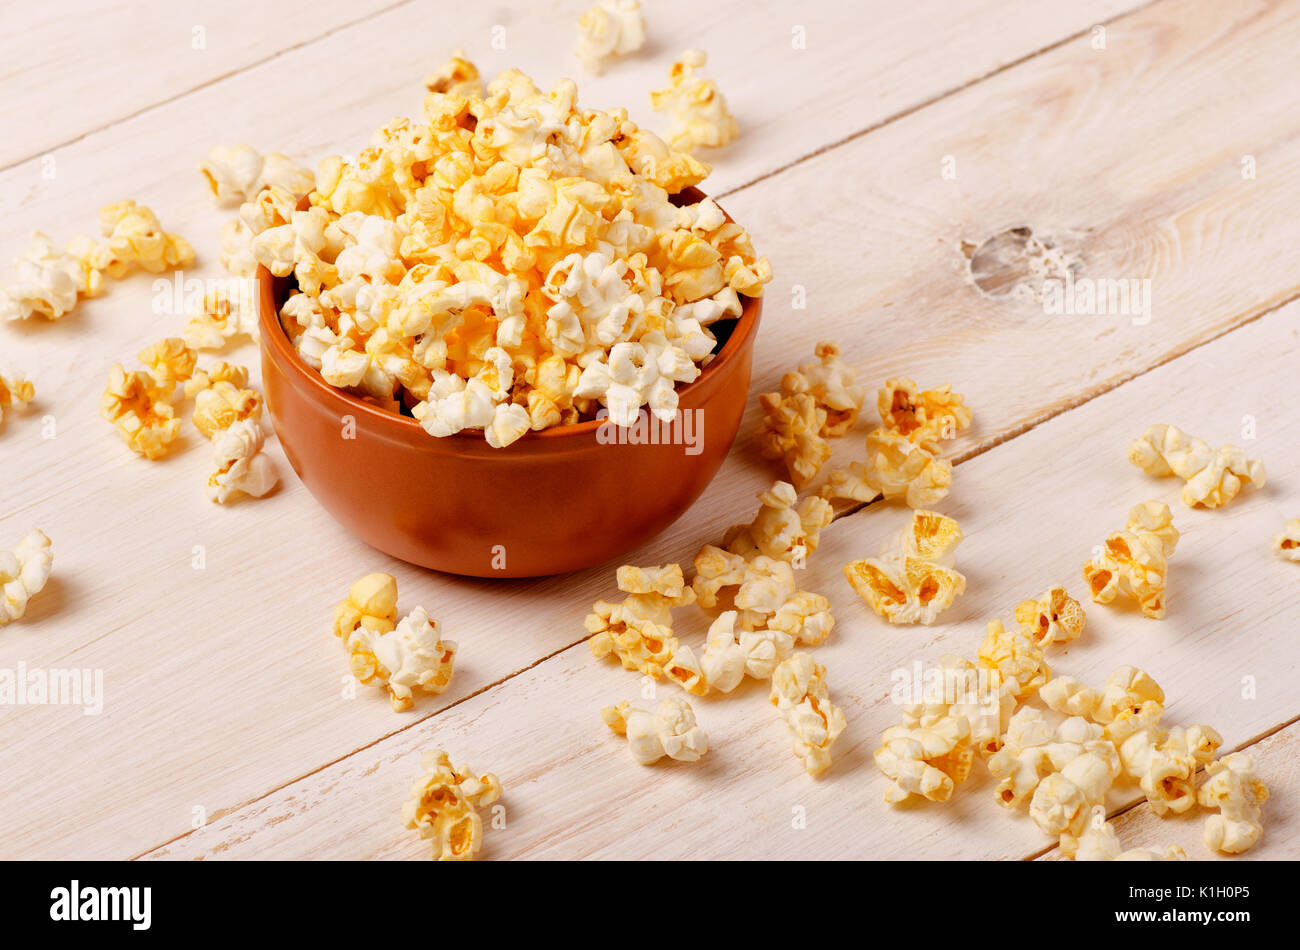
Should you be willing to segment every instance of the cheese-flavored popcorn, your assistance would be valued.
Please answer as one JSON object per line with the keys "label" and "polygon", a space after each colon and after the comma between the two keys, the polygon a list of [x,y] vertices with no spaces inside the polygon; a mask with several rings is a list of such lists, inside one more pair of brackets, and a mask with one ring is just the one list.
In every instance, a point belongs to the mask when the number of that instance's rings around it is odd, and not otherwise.
{"label": "cheese-flavored popcorn", "polygon": [[425,78],[424,85],[430,93],[446,94],[457,97],[482,96],[483,86],[478,68],[467,59],[464,49],[454,49],[451,57]]}
{"label": "cheese-flavored popcorn", "polygon": [[409,800],[403,804],[402,817],[404,827],[418,831],[422,839],[433,840],[433,855],[435,860],[472,860],[481,849],[483,834],[482,821],[477,809],[492,805],[500,798],[502,789],[498,778],[492,772],[476,778],[468,768],[456,769],[445,752],[438,750],[424,754],[421,762],[425,772],[411,787]]}
{"label": "cheese-flavored popcorn", "polygon": [[1214,508],[1227,504],[1238,494],[1243,484],[1262,488],[1266,481],[1266,473],[1262,461],[1247,459],[1243,450],[1229,444],[1214,451],[1206,442],[1188,435],[1173,425],[1159,424],[1150,427],[1129,446],[1129,460],[1148,474],[1159,476],[1176,475],[1186,481],[1181,497],[1186,506]]}
{"label": "cheese-flavored popcorn", "polygon": [[169,400],[172,387],[164,387],[147,371],[126,372],[120,363],[111,368],[107,386],[101,398],[101,416],[114,425],[132,450],[148,459],[156,460],[166,453],[179,432],[180,420],[176,418],[173,404]]}
{"label": "cheese-flavored popcorn", "polygon": [[698,725],[693,710],[685,700],[671,695],[661,701],[653,714],[634,707],[625,701],[601,710],[602,718],[612,731],[626,737],[633,756],[640,764],[649,765],[666,756],[678,761],[691,762],[698,761],[708,750],[708,736],[704,729]]}
{"label": "cheese-flavored popcorn", "polygon": [[574,52],[590,73],[597,75],[603,73],[609,62],[616,58],[636,51],[646,43],[644,23],[637,0],[600,0],[581,16],[577,24],[578,37]]}
{"label": "cheese-flavored popcorn", "polygon": [[33,384],[22,374],[0,368],[0,421],[3,421],[6,410],[20,409],[26,406],[35,397],[35,389]]}
{"label": "cheese-flavored popcorn", "polygon": [[193,249],[181,236],[164,231],[156,215],[150,208],[129,199],[102,207],[100,213],[101,228],[105,241],[96,246],[90,258],[94,267],[114,278],[121,278],[137,267],[153,273],[159,273],[190,264],[194,259]]}
{"label": "cheese-flavored popcorn", "polygon": [[782,661],[772,673],[770,701],[778,709],[794,736],[794,754],[803,760],[806,771],[814,777],[821,775],[831,764],[830,747],[847,726],[842,709],[830,702],[824,666],[815,663],[810,654],[799,652]]}
{"label": "cheese-flavored popcorn", "polygon": [[1031,634],[1042,647],[1066,643],[1077,638],[1083,631],[1086,615],[1079,602],[1070,597],[1064,587],[1057,586],[1048,590],[1036,600],[1024,600],[1016,607],[1015,616],[1017,623]]}
{"label": "cheese-flavored popcorn", "polygon": [[374,635],[392,631],[396,627],[398,594],[395,577],[385,573],[372,573],[361,578],[350,586],[347,598],[336,606],[333,628],[334,634],[346,643],[353,634],[363,627]]}
{"label": "cheese-flavored popcorn", "polygon": [[1166,610],[1165,595],[1168,559],[1174,552],[1180,533],[1172,526],[1172,516],[1167,504],[1151,501],[1134,506],[1129,513],[1126,530],[1114,533],[1106,538],[1101,552],[1084,565],[1083,574],[1093,600],[1107,605],[1121,594],[1135,599],[1144,614],[1155,619],[1163,618]]}
{"label": "cheese-flavored popcorn", "polygon": [[1078,836],[1065,832],[1059,838],[1060,851],[1073,861],[1183,861],[1188,859],[1184,851],[1176,845],[1171,845],[1162,852],[1145,849],[1124,849],[1112,825],[1106,821],[1106,810],[1104,805],[1093,806],[1086,827]]}
{"label": "cheese-flavored popcorn", "polygon": [[802,563],[817,547],[821,530],[833,520],[833,509],[824,499],[812,496],[797,504],[797,494],[790,482],[776,481],[771,488],[759,493],[760,509],[753,521],[747,525],[734,525],[725,533],[724,548],[747,559],[760,554],[794,563]]}
{"label": "cheese-flavored popcorn", "polygon": [[955,549],[963,537],[957,521],[935,512],[919,510],[914,512],[910,523],[883,545],[879,557],[854,561],[844,566],[844,574],[849,583],[879,616],[894,624],[932,624],[965,588],[965,577],[953,568]]}
{"label": "cheese-flavored popcorn", "polygon": [[273,462],[263,453],[264,436],[259,424],[251,419],[240,419],[214,434],[213,443],[215,471],[210,475],[207,484],[207,493],[210,500],[222,504],[241,494],[253,497],[263,497],[276,486],[278,479]]}
{"label": "cheese-flavored popcorn", "polygon": [[877,407],[885,429],[903,436],[918,444],[934,443],[942,439],[951,439],[971,424],[972,414],[961,395],[951,392],[951,384],[945,384],[937,389],[920,391],[915,382],[906,378],[887,379],[884,387],[878,391]]}
{"label": "cheese-flavored popcorn", "polygon": [[169,398],[174,391],[177,384],[188,381],[193,374],[197,359],[197,353],[186,345],[185,341],[179,338],[171,337],[150,345],[140,351],[137,358],[147,367],[156,381],[160,393],[165,393]]}
{"label": "cheese-flavored popcorn", "polygon": [[60,250],[48,235],[33,231],[27,248],[15,261],[15,281],[0,290],[0,318],[15,320],[27,319],[37,315],[49,320],[59,319],[75,307],[80,297],[94,297],[102,290],[102,272],[91,260],[94,244],[86,239],[79,239],[71,243],[67,250]]}
{"label": "cheese-flavored popcorn", "polygon": [[44,588],[51,574],[53,557],[51,540],[42,532],[34,529],[11,551],[0,551],[0,627],[22,618],[30,600]]}
{"label": "cheese-flavored popcorn", "polygon": [[651,104],[655,110],[667,113],[670,119],[669,143],[674,149],[691,152],[700,147],[718,147],[726,144],[739,134],[739,128],[715,82],[696,75],[696,70],[703,68],[707,60],[706,53],[697,49],[687,49],[674,63],[670,70],[669,85],[664,89],[650,92]]}
{"label": "cheese-flavored popcorn", "polygon": [[944,802],[950,798],[956,786],[964,782],[970,773],[974,760],[974,753],[970,740],[970,724],[966,717],[948,715],[946,708],[938,714],[930,714],[921,707],[906,707],[903,711],[903,724],[885,729],[881,739],[881,747],[873,754],[877,765],[891,782],[884,799],[888,804],[900,804],[915,796],[931,801]]}
{"label": "cheese-flavored popcorn", "polygon": [[[1285,560],[1300,561],[1300,518],[1288,520],[1282,530],[1274,536],[1272,548],[1276,556]],[[0,391],[4,387],[0,385]]]}
{"label": "cheese-flavored popcorn", "polygon": [[401,712],[412,708],[415,689],[436,695],[442,693],[452,679],[457,643],[441,639],[438,621],[431,620],[424,609],[417,607],[389,631],[375,630],[361,624],[348,636],[345,645],[349,652],[351,671],[361,683],[388,687],[393,711]]}
{"label": "cheese-flavored popcorn", "polygon": [[1235,753],[1206,765],[1207,780],[1197,792],[1197,801],[1204,808],[1217,809],[1220,813],[1207,818],[1204,833],[1204,840],[1209,850],[1232,854],[1244,852],[1254,845],[1263,833],[1261,805],[1270,797],[1267,786],[1255,776],[1253,757],[1244,753]]}

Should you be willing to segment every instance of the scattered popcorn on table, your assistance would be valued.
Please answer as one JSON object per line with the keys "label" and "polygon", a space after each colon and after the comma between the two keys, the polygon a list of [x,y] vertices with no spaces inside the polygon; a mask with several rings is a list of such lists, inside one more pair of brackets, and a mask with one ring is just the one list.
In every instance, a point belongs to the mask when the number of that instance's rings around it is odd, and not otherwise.
{"label": "scattered popcorn on table", "polygon": [[668,87],[650,93],[652,108],[669,115],[670,129],[667,140],[671,148],[689,153],[700,147],[721,147],[739,135],[739,128],[715,82],[696,75],[696,70],[703,68],[707,60],[706,53],[697,49],[685,50],[671,68]]}
{"label": "scattered popcorn on table", "polygon": [[1202,807],[1220,811],[1207,819],[1203,839],[1210,850],[1233,854],[1244,852],[1254,845],[1262,835],[1261,806],[1270,797],[1266,785],[1255,776],[1253,757],[1244,753],[1235,753],[1208,764],[1206,768],[1208,779],[1197,792],[1197,800]]}
{"label": "scattered popcorn on table", "polygon": [[44,588],[51,574],[53,557],[51,540],[42,532],[34,529],[11,551],[0,551],[0,595],[4,596],[0,604],[0,627],[22,618],[31,599]]}
{"label": "scattered popcorn on table", "polygon": [[1155,476],[1177,475],[1187,482],[1181,494],[1183,502],[1190,507],[1201,506],[1215,508],[1227,504],[1237,495],[1244,484],[1262,488],[1267,480],[1262,461],[1247,459],[1244,451],[1230,444],[1214,451],[1203,441],[1188,435],[1173,425],[1159,424],[1150,427],[1129,446],[1129,460],[1145,472]]}
{"label": "scattered popcorn on table", "polygon": [[653,713],[633,707],[627,701],[603,709],[601,715],[606,724],[617,734],[625,736],[634,758],[642,765],[653,764],[665,756],[678,761],[697,762],[708,750],[708,736],[704,729],[698,725],[693,710],[683,698],[673,696],[663,699]]}
{"label": "scattered popcorn on table", "polygon": [[1168,558],[1174,553],[1180,533],[1172,526],[1172,516],[1167,505],[1152,500],[1135,506],[1130,510],[1125,530],[1107,536],[1101,552],[1084,565],[1083,572],[1093,601],[1109,605],[1120,593],[1136,600],[1144,615],[1156,619],[1162,618],[1166,611],[1165,593]]}
{"label": "scattered popcorn on table", "polygon": [[430,619],[424,608],[417,607],[388,632],[372,629],[363,623],[348,636],[345,643],[350,655],[350,668],[358,680],[366,685],[387,686],[393,711],[408,711],[413,705],[414,691],[418,689],[436,695],[444,691],[452,679],[457,643],[441,640],[438,622]]}
{"label": "scattered popcorn on table", "polygon": [[252,419],[240,419],[214,435],[213,442],[215,471],[208,477],[207,496],[216,503],[223,504],[242,493],[251,497],[263,497],[273,489],[278,481],[278,476],[270,459],[262,453],[264,438],[260,425]]}
{"label": "scattered popcorn on table", "polygon": [[77,239],[65,250],[59,250],[50,237],[40,232],[32,232],[28,248],[15,260],[15,281],[0,290],[0,317],[11,320],[22,320],[38,315],[49,320],[59,319],[74,308],[80,297],[96,297],[102,291],[102,272],[90,260],[95,245],[87,239]]}
{"label": "scattered popcorn on table", "polygon": [[802,365],[782,378],[779,392],[761,395],[760,402],[764,410],[764,421],[756,436],[764,458],[783,459],[795,485],[799,486],[812,479],[831,453],[826,438],[843,436],[856,420],[865,398],[865,390],[857,384],[855,371],[840,359],[840,348],[832,342],[820,342],[814,350],[819,362]]}
{"label": "scattered popcorn on table", "polygon": [[1112,825],[1106,821],[1106,808],[1102,805],[1096,805],[1092,810],[1085,830],[1077,836],[1064,832],[1060,837],[1059,842],[1062,853],[1074,861],[1185,861],[1188,857],[1179,846],[1171,845],[1163,852],[1141,849],[1124,850]]}
{"label": "scattered popcorn on table", "polygon": [[919,510],[914,512],[910,523],[883,545],[879,557],[854,561],[844,566],[845,577],[853,588],[879,616],[894,624],[932,624],[965,588],[965,577],[953,568],[956,547],[962,541],[962,533],[957,521],[935,512]]}
{"label": "scattered popcorn on table", "polygon": [[35,387],[26,377],[19,373],[0,369],[0,422],[4,419],[5,411],[24,408],[35,396]]}
{"label": "scattered popcorn on table", "polygon": [[1045,592],[1039,599],[1022,601],[1016,608],[1015,617],[1018,624],[1030,632],[1036,642],[1043,646],[1066,643],[1075,639],[1082,633],[1086,615],[1079,602],[1070,597],[1064,587],[1054,587]]}
{"label": "scattered popcorn on table", "polygon": [[435,860],[471,860],[482,849],[483,825],[478,809],[494,804],[500,798],[502,790],[499,780],[490,772],[476,779],[468,768],[455,769],[446,753],[439,750],[426,753],[421,760],[425,773],[410,788],[410,798],[402,807],[403,827],[418,831],[422,839],[433,840],[433,855]]}
{"label": "scattered popcorn on table", "polygon": [[1274,536],[1272,548],[1276,556],[1285,560],[1300,561],[1300,518],[1288,520],[1282,531]]}
{"label": "scattered popcorn on table", "polygon": [[823,665],[815,663],[810,654],[799,652],[783,661],[773,672],[770,698],[795,736],[794,754],[803,760],[806,771],[814,777],[821,775],[831,764],[830,747],[847,725],[841,709],[830,702]]}
{"label": "scattered popcorn on table", "polygon": [[645,44],[645,28],[638,0],[600,0],[581,16],[577,23],[578,37],[574,52],[591,74],[600,75],[612,60],[640,49]]}
{"label": "scattered popcorn on table", "polygon": [[171,388],[162,387],[149,371],[126,372],[120,364],[115,364],[110,371],[108,384],[101,398],[101,416],[114,425],[132,450],[150,460],[161,458],[179,433],[180,423],[170,399]]}

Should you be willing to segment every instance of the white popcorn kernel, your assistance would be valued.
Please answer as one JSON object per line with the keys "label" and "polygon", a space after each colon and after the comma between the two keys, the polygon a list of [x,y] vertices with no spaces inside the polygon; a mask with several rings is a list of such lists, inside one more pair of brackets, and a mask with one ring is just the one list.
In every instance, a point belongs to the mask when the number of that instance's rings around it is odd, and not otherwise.
{"label": "white popcorn kernel", "polygon": [[830,702],[824,667],[814,662],[808,653],[796,653],[781,663],[773,672],[770,700],[776,707],[794,735],[794,754],[803,760],[806,771],[814,777],[821,775],[831,764],[830,747],[846,727],[843,711]]}
{"label": "white popcorn kernel", "polygon": [[636,51],[644,45],[645,39],[644,23],[637,0],[601,0],[583,14],[577,24],[578,36],[575,52],[589,72],[598,76],[614,58]]}
{"label": "white popcorn kernel", "polygon": [[708,735],[698,724],[692,709],[684,699],[674,696],[662,700],[653,714],[631,706],[626,701],[602,710],[602,718],[613,731],[626,737],[633,756],[640,764],[649,765],[666,756],[678,761],[697,762],[708,750]]}
{"label": "white popcorn kernel", "polygon": [[1197,799],[1202,808],[1217,809],[1220,813],[1207,818],[1203,839],[1210,850],[1233,854],[1244,852],[1253,846],[1262,835],[1261,807],[1269,795],[1266,785],[1255,776],[1253,757],[1244,753],[1235,753],[1207,765],[1206,772],[1209,777],[1197,792]]}
{"label": "white popcorn kernel", "polygon": [[30,600],[44,588],[51,574],[53,558],[51,541],[42,531],[34,530],[23,539],[11,552],[0,550],[0,611],[0,627],[22,618]]}
{"label": "white popcorn kernel", "polygon": [[264,437],[260,426],[255,419],[240,419],[217,433],[213,440],[214,463],[217,469],[208,477],[207,492],[209,499],[222,505],[241,493],[251,497],[263,497],[279,483],[274,464],[263,452]]}

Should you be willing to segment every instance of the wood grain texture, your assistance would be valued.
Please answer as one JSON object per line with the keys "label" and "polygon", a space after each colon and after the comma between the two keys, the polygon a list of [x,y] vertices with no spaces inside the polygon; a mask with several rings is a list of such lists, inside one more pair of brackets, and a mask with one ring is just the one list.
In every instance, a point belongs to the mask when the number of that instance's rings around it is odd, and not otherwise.
{"label": "wood grain texture", "polygon": [[[236,822],[248,841],[219,853],[278,855],[282,839],[247,818],[305,793],[315,822],[348,809],[386,830],[317,841],[312,854],[414,853],[383,804],[405,792],[416,750],[436,741],[519,787],[552,775],[568,804],[587,782],[635,771],[588,721],[598,707],[635,687],[608,670],[594,701],[567,698],[591,673],[578,641],[587,604],[610,591],[611,565],[560,579],[503,583],[458,580],[400,565],[352,540],[316,506],[279,459],[286,483],[272,498],[220,511],[200,497],[209,458],[192,429],[187,450],[153,466],[131,457],[95,408],[108,366],[181,325],[177,315],[150,311],[148,279],[135,277],[56,325],[0,327],[0,356],[33,371],[39,403],[1,424],[0,459],[7,481],[0,540],[40,525],[56,540],[56,579],[23,622],[0,635],[0,663],[103,668],[108,696],[101,717],[53,706],[3,710],[0,740],[32,775],[21,796],[0,793],[3,856],[128,857],[186,832],[198,807],[211,824],[167,853],[206,854]],[[1283,95],[1299,27],[1279,6],[1162,2],[1110,24],[1104,52],[1080,38],[727,197],[727,207],[749,226],[778,272],[756,354],[755,393],[771,385],[821,337],[838,338],[871,385],[902,371],[926,383],[952,380],[977,408],[977,429],[953,449],[966,458],[1246,320],[1294,292],[1295,275],[1268,234],[1288,242],[1300,172]],[[419,78],[443,53],[383,15],[87,137],[60,153],[60,179],[35,183],[27,165],[0,173],[0,205],[11,224],[0,250],[16,249],[27,227],[88,231],[99,203],[128,194],[146,201],[199,247],[202,276],[217,276],[214,213],[192,167],[211,142],[245,139],[305,158],[355,146],[381,120],[419,105]],[[1024,54],[1120,7],[1016,6],[1027,33],[975,5],[964,19],[924,5],[882,6],[867,20],[821,20],[819,59],[758,70],[727,58],[739,47],[777,65],[790,25],[752,13],[742,42],[723,16],[693,35],[674,24],[657,45],[587,88],[591,102],[642,102],[679,44],[702,44],[747,133],[719,157],[712,191],[735,187]],[[376,691],[343,699],[344,658],[328,631],[328,614],[352,578],[373,569],[397,574],[404,610],[423,603],[463,647],[451,690],[398,717]],[[1144,328],[1121,319],[1052,317],[975,289],[959,246],[1026,222],[1041,230],[1086,229],[1084,274],[1157,277],[1156,318]],[[829,823],[832,803],[849,793],[874,806],[880,789],[808,783],[792,772],[785,735],[757,693],[731,726],[718,725],[714,779],[727,788],[733,773],[783,776],[788,797],[811,795]],[[774,475],[752,450],[753,410],[730,460],[694,509],[631,560],[681,559],[753,509],[752,493]],[[543,6],[499,55],[486,46],[494,10],[472,15],[461,39],[489,70],[517,62],[550,80],[571,29],[572,10]],[[488,709],[499,726],[514,715],[519,748],[571,714],[584,743],[526,767],[469,724]],[[614,852],[590,816],[578,836],[535,838],[520,807],[551,813],[544,800],[513,798],[510,853]],[[663,853],[723,834],[696,823],[692,840],[666,844],[665,833],[623,831],[628,854]],[[882,723],[880,713],[852,716],[845,768],[868,759]],[[1078,514],[1092,545],[1121,522],[1127,504],[1112,498]],[[968,853],[1029,854],[1042,843],[1033,831],[971,845]],[[1046,580],[993,592],[968,619],[1003,613]],[[1057,494],[1079,477],[1048,457],[1029,470]],[[749,792],[748,808],[784,828],[792,804]],[[390,788],[348,781],[394,755]],[[1260,731],[1294,714],[1274,693],[1259,709]],[[1249,148],[1260,158],[1260,178],[1243,183],[1233,153]],[[346,55],[367,64],[366,83],[324,65]],[[757,853],[794,853],[831,837],[761,844]],[[890,659],[852,687],[868,704]],[[838,655],[855,644],[849,632],[826,650],[834,689]],[[295,822],[283,830],[299,854],[314,833]],[[529,700],[508,707],[498,684],[508,678]],[[876,86],[834,72],[849,65],[876,72]],[[899,829],[944,841],[944,822]],[[1219,86],[1226,81],[1255,97],[1249,111]],[[861,452],[861,432],[837,445],[840,460]],[[975,591],[989,553],[967,555]],[[808,310],[788,307],[794,283],[808,289]],[[873,553],[884,527],[843,552]],[[957,180],[939,177],[944,154],[957,156]],[[696,773],[658,770],[669,782],[697,784]],[[900,18],[913,9],[935,21],[926,29]],[[41,417],[57,421],[57,439],[41,439]],[[764,744],[725,741],[754,729]],[[191,567],[194,547],[203,547],[206,568]],[[856,605],[838,590],[840,614]]]}
{"label": "wood grain texture", "polygon": [[[1297,814],[1295,793],[1300,787],[1300,724],[1292,724],[1246,747],[1243,751],[1251,755],[1254,761],[1256,774],[1270,788],[1270,797],[1263,807],[1262,820],[1265,830],[1261,840],[1244,855],[1229,855],[1209,851],[1203,840],[1205,820],[1212,812],[1199,809],[1180,816],[1158,817],[1146,802],[1142,802],[1114,817],[1112,822],[1125,848],[1145,848],[1162,851],[1169,845],[1178,845],[1191,860],[1295,860],[1300,854],[1300,818]],[[1058,849],[1054,847],[1039,860],[1065,860]]]}
{"label": "wood grain texture", "polygon": [[[934,627],[890,627],[859,602],[839,572],[846,560],[871,554],[908,516],[906,509],[875,504],[831,524],[798,583],[830,597],[838,623],[828,643],[813,650],[848,721],[831,769],[819,782],[805,776],[762,686],[752,681],[736,693],[693,702],[710,736],[711,753],[697,766],[638,767],[597,715],[601,706],[637,697],[640,679],[578,645],[497,687],[307,777],[159,850],[151,857],[420,857],[426,846],[398,826],[397,813],[422,751],[435,746],[501,778],[509,826],[487,837],[491,857],[574,858],[1015,858],[1029,856],[1050,844],[1026,817],[1005,812],[995,801],[986,772],[962,787],[950,803],[892,810],[882,802],[885,781],[870,759],[883,729],[898,720],[889,696],[892,673],[949,653],[973,657],[989,618],[1009,619],[1017,602],[1059,582],[1081,595],[1080,567],[1108,531],[1121,527],[1129,506],[1150,497],[1170,502],[1183,537],[1172,562],[1168,617],[1154,622],[1130,608],[1089,605],[1085,635],[1050,657],[1054,671],[1099,684],[1114,667],[1131,663],[1149,671],[1166,690],[1166,722],[1213,724],[1231,748],[1297,713],[1293,682],[1300,668],[1289,626],[1275,621],[1300,608],[1296,566],[1271,557],[1268,541],[1294,502],[1300,459],[1300,418],[1287,410],[1289,395],[1250,368],[1297,344],[1299,303],[1145,375],[957,467],[954,491],[938,508],[958,519],[967,535],[956,558],[969,590]],[[1217,441],[1237,437],[1245,413],[1261,422],[1249,451],[1268,460],[1273,476],[1267,489],[1247,494],[1223,511],[1188,510],[1176,499],[1182,482],[1149,478],[1126,461],[1126,443],[1150,421],[1172,420]],[[699,646],[702,612],[689,609],[678,635]],[[1141,797],[1132,786],[1116,786],[1109,803],[1117,809]],[[1283,804],[1300,790],[1284,776],[1273,792]],[[1242,677],[1254,678],[1255,698],[1243,699]],[[791,827],[796,807],[806,813],[806,828]]]}

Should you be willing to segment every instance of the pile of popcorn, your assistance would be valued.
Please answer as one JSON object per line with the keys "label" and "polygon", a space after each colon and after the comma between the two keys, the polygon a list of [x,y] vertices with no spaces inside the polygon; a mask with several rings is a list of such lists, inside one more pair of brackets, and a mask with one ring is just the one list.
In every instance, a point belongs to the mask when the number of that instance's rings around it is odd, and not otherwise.
{"label": "pile of popcorn", "polygon": [[[330,156],[311,174],[242,146],[212,151],[203,168],[215,196],[242,203],[238,220],[222,231],[223,261],[235,274],[251,274],[258,263],[297,285],[280,310],[281,324],[302,358],[333,385],[395,412],[408,411],[435,437],[481,428],[491,446],[507,446],[527,432],[596,417],[602,407],[616,425],[633,425],[642,407],[670,422],[678,409],[677,386],[696,379],[718,344],[709,326],[742,312],[742,295],[760,296],[771,266],[755,253],[748,234],[709,199],[677,207],[671,197],[705,178],[709,167],[631,122],[624,111],[581,110],[575,84],[565,79],[545,94],[519,71],[505,71],[483,89],[473,65],[459,57],[430,79],[423,121],[396,119],[377,131],[354,163]],[[217,301],[193,324],[192,335],[236,333],[242,321],[226,301]]]}

